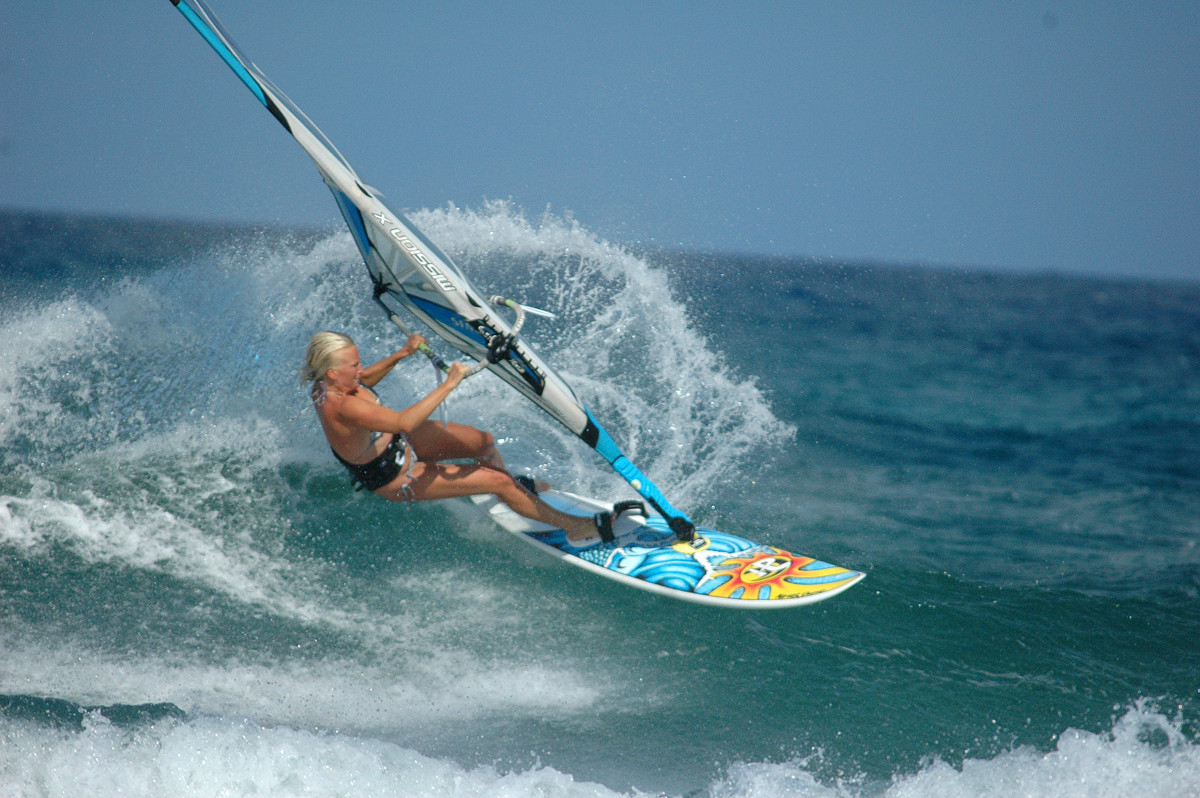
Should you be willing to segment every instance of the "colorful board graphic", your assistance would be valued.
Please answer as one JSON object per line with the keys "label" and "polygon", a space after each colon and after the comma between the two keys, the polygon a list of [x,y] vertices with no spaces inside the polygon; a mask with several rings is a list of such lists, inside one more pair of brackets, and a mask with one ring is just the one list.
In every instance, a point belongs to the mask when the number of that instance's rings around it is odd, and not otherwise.
{"label": "colorful board graphic", "polygon": [[[860,581],[865,574],[761,544],[728,533],[698,527],[693,541],[680,542],[660,515],[624,514],[616,520],[614,542],[578,548],[569,543],[563,531],[520,517],[490,495],[473,499],[495,522],[528,543],[571,564],[637,588],[683,600],[731,608],[754,609],[779,608],[808,604],[830,598]],[[545,491],[541,497],[559,509],[576,514],[590,514],[611,507],[586,498],[559,491]]]}

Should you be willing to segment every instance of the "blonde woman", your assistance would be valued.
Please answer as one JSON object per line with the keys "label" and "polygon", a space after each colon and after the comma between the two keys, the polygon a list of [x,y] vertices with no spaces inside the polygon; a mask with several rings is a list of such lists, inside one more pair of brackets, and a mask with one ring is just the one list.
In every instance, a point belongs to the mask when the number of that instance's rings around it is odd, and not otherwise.
{"label": "blonde woman", "polygon": [[[432,413],[461,382],[469,368],[460,362],[453,365],[444,381],[423,399],[399,412],[383,406],[371,388],[427,341],[420,335],[411,335],[403,348],[367,368],[362,365],[358,349],[350,337],[336,332],[317,332],[309,342],[301,381],[311,383],[310,396],[332,452],[358,485],[392,501],[421,501],[492,493],[518,514],[564,530],[572,544],[583,545],[596,538],[611,539],[612,515],[604,512],[593,517],[571,515],[554,509],[538,498],[532,481],[525,477],[515,478],[508,472],[490,433],[459,423],[440,424],[429,420]],[[473,464],[455,464],[442,461],[470,459]]]}

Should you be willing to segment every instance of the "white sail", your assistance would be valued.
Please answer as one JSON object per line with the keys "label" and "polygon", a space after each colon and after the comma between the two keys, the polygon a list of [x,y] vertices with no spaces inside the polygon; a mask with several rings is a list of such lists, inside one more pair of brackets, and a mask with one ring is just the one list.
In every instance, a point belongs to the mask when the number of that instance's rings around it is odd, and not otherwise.
{"label": "white sail", "polygon": [[673,508],[653,483],[628,460],[571,389],[542,359],[513,334],[513,327],[481,297],[450,259],[400,214],[389,209],[367,187],[318,127],[238,49],[203,0],[170,0],[185,17],[310,156],[332,193],[366,264],[373,285],[374,295],[393,320],[400,322],[393,306],[405,308],[458,350],[476,359],[594,448],[601,456],[668,520],[676,534],[685,540],[691,537],[693,525],[686,515]]}

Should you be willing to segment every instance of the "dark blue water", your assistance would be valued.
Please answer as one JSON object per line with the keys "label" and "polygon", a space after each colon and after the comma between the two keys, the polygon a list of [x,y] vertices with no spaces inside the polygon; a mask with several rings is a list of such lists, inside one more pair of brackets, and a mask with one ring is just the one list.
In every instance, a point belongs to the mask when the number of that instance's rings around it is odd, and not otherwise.
{"label": "dark blue water", "polygon": [[[637,464],[699,522],[868,572],[868,579],[841,597],[804,609],[758,613],[713,610],[640,593],[541,558],[457,504],[397,506],[352,491],[325,446],[293,374],[314,329],[345,329],[369,356],[390,353],[402,340],[372,305],[365,273],[348,236],[3,214],[0,277],[0,795],[862,796],[1200,795],[1200,284],[1039,275],[1011,275],[748,257],[637,253],[601,242],[570,219],[535,219],[500,204],[414,216],[478,284],[561,314],[529,322],[527,337],[569,381]],[[509,462],[570,490],[619,499],[629,492],[595,455],[492,377],[481,374],[454,393],[448,416],[494,430]],[[380,385],[385,400],[398,405],[433,387],[430,368],[410,362]]]}

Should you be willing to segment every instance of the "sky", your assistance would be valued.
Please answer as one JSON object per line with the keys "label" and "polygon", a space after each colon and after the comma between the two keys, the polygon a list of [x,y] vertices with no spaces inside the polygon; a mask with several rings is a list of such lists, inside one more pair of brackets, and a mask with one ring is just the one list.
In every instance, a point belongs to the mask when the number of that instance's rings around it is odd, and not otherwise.
{"label": "sky", "polygon": [[[534,218],[548,209],[613,242],[700,250],[1006,269],[1200,279],[1200,2],[1174,2],[897,2],[728,2],[644,0],[637,2],[400,2],[396,0],[212,0],[211,4],[240,47],[330,137],[361,177],[400,211],[508,200]],[[7,0],[0,9],[0,207],[203,220],[332,227],[341,220],[312,163],[167,0]]]}

